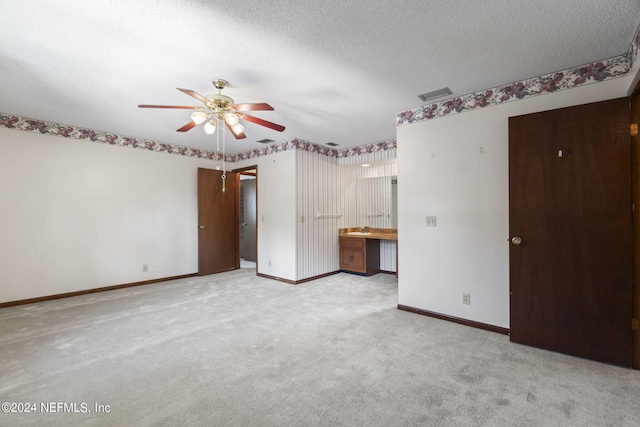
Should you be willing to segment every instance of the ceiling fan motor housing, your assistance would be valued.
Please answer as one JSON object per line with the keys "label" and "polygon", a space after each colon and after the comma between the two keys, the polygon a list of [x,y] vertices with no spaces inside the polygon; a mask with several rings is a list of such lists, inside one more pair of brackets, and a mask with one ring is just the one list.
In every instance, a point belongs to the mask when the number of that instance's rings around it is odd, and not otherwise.
{"label": "ceiling fan motor housing", "polygon": [[219,94],[213,95],[206,95],[205,98],[209,101],[205,104],[207,110],[211,111],[210,115],[215,115],[219,119],[223,119],[226,114],[232,113],[236,114],[232,106],[234,104],[234,100],[230,97]]}
{"label": "ceiling fan motor housing", "polygon": [[224,109],[235,103],[233,99],[227,96],[219,94],[215,94],[213,95],[206,95],[205,98],[210,101],[206,103],[206,106],[211,109],[221,108]]}

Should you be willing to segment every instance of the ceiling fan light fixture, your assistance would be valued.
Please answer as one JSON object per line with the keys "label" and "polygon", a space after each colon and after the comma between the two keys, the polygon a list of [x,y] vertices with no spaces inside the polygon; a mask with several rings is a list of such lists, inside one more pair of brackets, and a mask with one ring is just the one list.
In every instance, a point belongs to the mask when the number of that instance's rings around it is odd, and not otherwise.
{"label": "ceiling fan light fixture", "polygon": [[231,126],[238,124],[239,120],[239,118],[237,114],[230,112],[228,112],[224,114],[224,119],[227,124]]}
{"label": "ceiling fan light fixture", "polygon": [[232,126],[233,131],[237,134],[239,134],[243,132],[244,131],[244,127],[239,123],[236,123],[236,124]]}
{"label": "ceiling fan light fixture", "polygon": [[198,125],[205,122],[208,118],[207,114],[202,111],[195,111],[190,116],[192,121],[197,125]]}
{"label": "ceiling fan light fixture", "polygon": [[216,130],[216,124],[215,120],[210,120],[204,125],[203,129],[205,133],[210,134],[214,134]]}

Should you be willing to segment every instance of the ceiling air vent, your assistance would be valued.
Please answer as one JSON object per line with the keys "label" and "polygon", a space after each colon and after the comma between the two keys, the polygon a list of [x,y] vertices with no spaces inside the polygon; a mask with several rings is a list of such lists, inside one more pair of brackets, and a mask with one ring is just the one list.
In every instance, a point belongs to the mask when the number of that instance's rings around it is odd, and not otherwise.
{"label": "ceiling air vent", "polygon": [[340,145],[334,142],[328,142],[326,145],[333,147]]}
{"label": "ceiling air vent", "polygon": [[266,138],[264,139],[256,141],[259,143],[266,144],[271,143],[276,141],[271,139]]}
{"label": "ceiling air vent", "polygon": [[426,102],[427,101],[437,98],[452,94],[451,90],[447,87],[441,89],[426,93],[417,96],[421,99],[421,100]]}

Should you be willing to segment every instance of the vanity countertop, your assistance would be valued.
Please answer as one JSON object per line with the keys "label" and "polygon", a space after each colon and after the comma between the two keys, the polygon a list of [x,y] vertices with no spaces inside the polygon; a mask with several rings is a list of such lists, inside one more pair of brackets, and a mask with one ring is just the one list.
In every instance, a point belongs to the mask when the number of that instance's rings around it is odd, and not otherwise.
{"label": "vanity countertop", "polygon": [[360,228],[356,227],[351,228],[342,228],[338,229],[338,234],[340,237],[367,238],[371,239],[392,240],[398,240],[397,233],[397,229],[383,228],[375,228],[367,227],[365,233],[362,233]]}

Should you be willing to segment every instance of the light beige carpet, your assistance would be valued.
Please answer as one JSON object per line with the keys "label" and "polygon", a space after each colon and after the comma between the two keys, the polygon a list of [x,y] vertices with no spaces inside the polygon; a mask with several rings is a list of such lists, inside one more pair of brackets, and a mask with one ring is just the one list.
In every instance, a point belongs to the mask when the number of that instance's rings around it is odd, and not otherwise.
{"label": "light beige carpet", "polygon": [[397,310],[397,283],[395,277],[381,274],[368,278],[343,273],[296,286],[256,277],[253,269],[244,270],[9,308],[0,309],[0,402],[36,404],[34,413],[0,413],[0,426],[148,425],[269,426],[398,426],[411,425],[444,426],[637,426],[640,419],[640,372],[513,344],[505,336]]}

